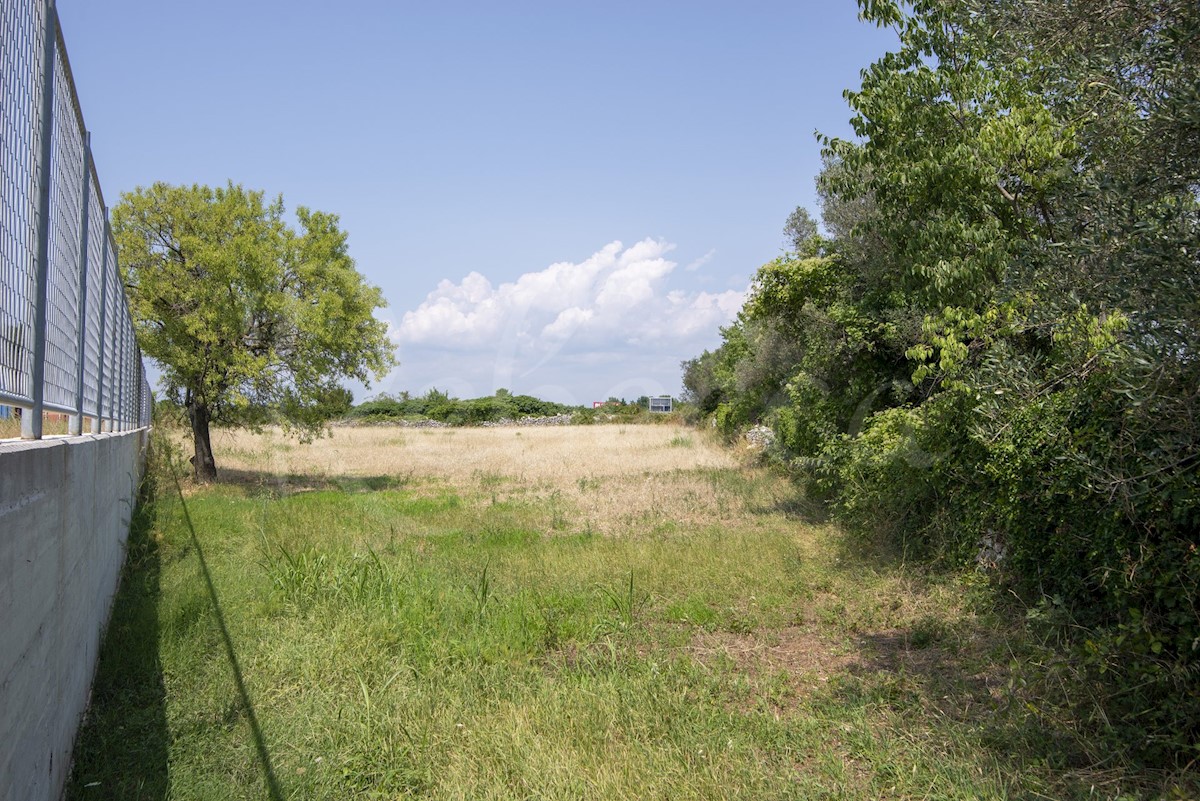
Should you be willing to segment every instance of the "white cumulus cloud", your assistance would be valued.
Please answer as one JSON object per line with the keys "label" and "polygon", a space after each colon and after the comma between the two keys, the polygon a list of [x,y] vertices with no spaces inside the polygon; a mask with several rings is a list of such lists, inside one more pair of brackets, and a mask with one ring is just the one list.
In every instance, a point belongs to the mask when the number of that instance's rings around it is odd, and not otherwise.
{"label": "white cumulus cloud", "polygon": [[405,388],[419,392],[432,385],[466,397],[487,394],[500,386],[572,403],[617,396],[677,392],[680,361],[716,344],[718,328],[733,319],[744,302],[745,291],[710,292],[681,288],[679,284],[697,284],[696,276],[667,257],[675,246],[649,238],[627,247],[614,241],[580,262],[560,262],[497,284],[475,270],[458,281],[442,280],[417,307],[404,313],[397,324],[389,323],[389,335],[399,347],[401,365],[384,387],[393,391]]}
{"label": "white cumulus cloud", "polygon": [[505,345],[524,351],[557,351],[566,346],[575,349],[684,340],[728,322],[740,308],[745,293],[732,290],[720,293],[673,291],[666,286],[677,264],[665,257],[675,246],[659,240],[647,239],[627,247],[614,241],[580,263],[560,262],[496,286],[483,275],[472,271],[457,284],[444,279],[417,308],[406,312],[392,333],[400,345],[426,345],[455,350],[490,349]]}

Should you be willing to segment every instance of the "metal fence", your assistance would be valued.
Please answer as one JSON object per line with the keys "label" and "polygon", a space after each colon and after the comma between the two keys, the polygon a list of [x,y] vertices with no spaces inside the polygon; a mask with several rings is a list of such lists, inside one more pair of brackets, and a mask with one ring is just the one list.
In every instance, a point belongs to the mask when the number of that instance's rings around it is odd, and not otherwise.
{"label": "metal fence", "polygon": [[53,0],[3,0],[0,4],[0,404],[21,409],[23,438],[41,438],[44,411],[70,415],[69,433],[82,434],[87,419],[92,432],[133,429],[149,425],[152,400],[118,268],[116,252],[81,110]]}

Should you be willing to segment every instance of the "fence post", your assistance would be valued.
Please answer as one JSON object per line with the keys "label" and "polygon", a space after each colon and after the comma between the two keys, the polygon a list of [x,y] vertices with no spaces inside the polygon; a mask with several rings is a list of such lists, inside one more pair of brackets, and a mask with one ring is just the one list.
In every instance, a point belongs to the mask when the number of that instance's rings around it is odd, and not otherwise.
{"label": "fence post", "polygon": [[31,384],[32,408],[22,413],[22,439],[41,439],[43,434],[45,363],[50,246],[51,162],[53,150],[54,85],[57,36],[57,18],[54,0],[46,0],[45,14],[41,128],[41,160],[39,166],[38,233],[32,349]]}
{"label": "fence post", "polygon": [[97,362],[97,385],[96,389],[97,397],[96,416],[93,422],[92,433],[101,433],[104,429],[104,370],[106,335],[107,289],[108,282],[107,277],[110,236],[110,225],[107,207],[103,209],[104,229],[102,243],[102,264],[100,274],[100,312]]}
{"label": "fence post", "polygon": [[85,133],[82,197],[82,215],[80,241],[78,296],[78,323],[77,352],[78,364],[76,392],[76,410],[70,421],[69,433],[76,436],[82,434],[86,361],[87,282],[90,204],[89,202],[92,155],[90,145],[90,133]]}

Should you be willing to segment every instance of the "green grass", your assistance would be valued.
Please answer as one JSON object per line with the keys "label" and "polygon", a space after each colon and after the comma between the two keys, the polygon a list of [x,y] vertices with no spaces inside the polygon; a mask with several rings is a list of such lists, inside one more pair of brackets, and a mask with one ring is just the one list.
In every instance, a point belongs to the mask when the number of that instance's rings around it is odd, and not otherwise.
{"label": "green grass", "polygon": [[[1024,646],[987,607],[975,574],[928,576],[880,557],[853,559],[836,528],[806,524],[785,510],[759,508],[734,521],[663,534],[605,538],[556,524],[572,513],[556,495],[495,504],[488,475],[476,495],[437,486],[350,485],[281,495],[228,484],[197,490],[182,501],[168,483],[140,508],[88,720],[79,740],[69,799],[394,798],[495,799],[1030,798],[1109,797],[1148,786],[1146,780],[1079,764],[1077,750],[1024,703],[1017,666]],[[750,495],[778,479],[758,472],[712,474]]]}

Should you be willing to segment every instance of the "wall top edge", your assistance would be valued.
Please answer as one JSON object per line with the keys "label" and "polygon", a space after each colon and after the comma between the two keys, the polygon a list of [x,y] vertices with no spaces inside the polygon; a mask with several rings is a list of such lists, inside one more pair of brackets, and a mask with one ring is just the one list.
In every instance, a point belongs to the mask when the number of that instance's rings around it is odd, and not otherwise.
{"label": "wall top edge", "polygon": [[107,432],[96,434],[84,434],[75,436],[67,435],[46,435],[42,440],[8,439],[0,440],[0,454],[25,451],[86,443],[90,441],[101,441],[138,435],[150,431],[149,426],[120,432]]}

